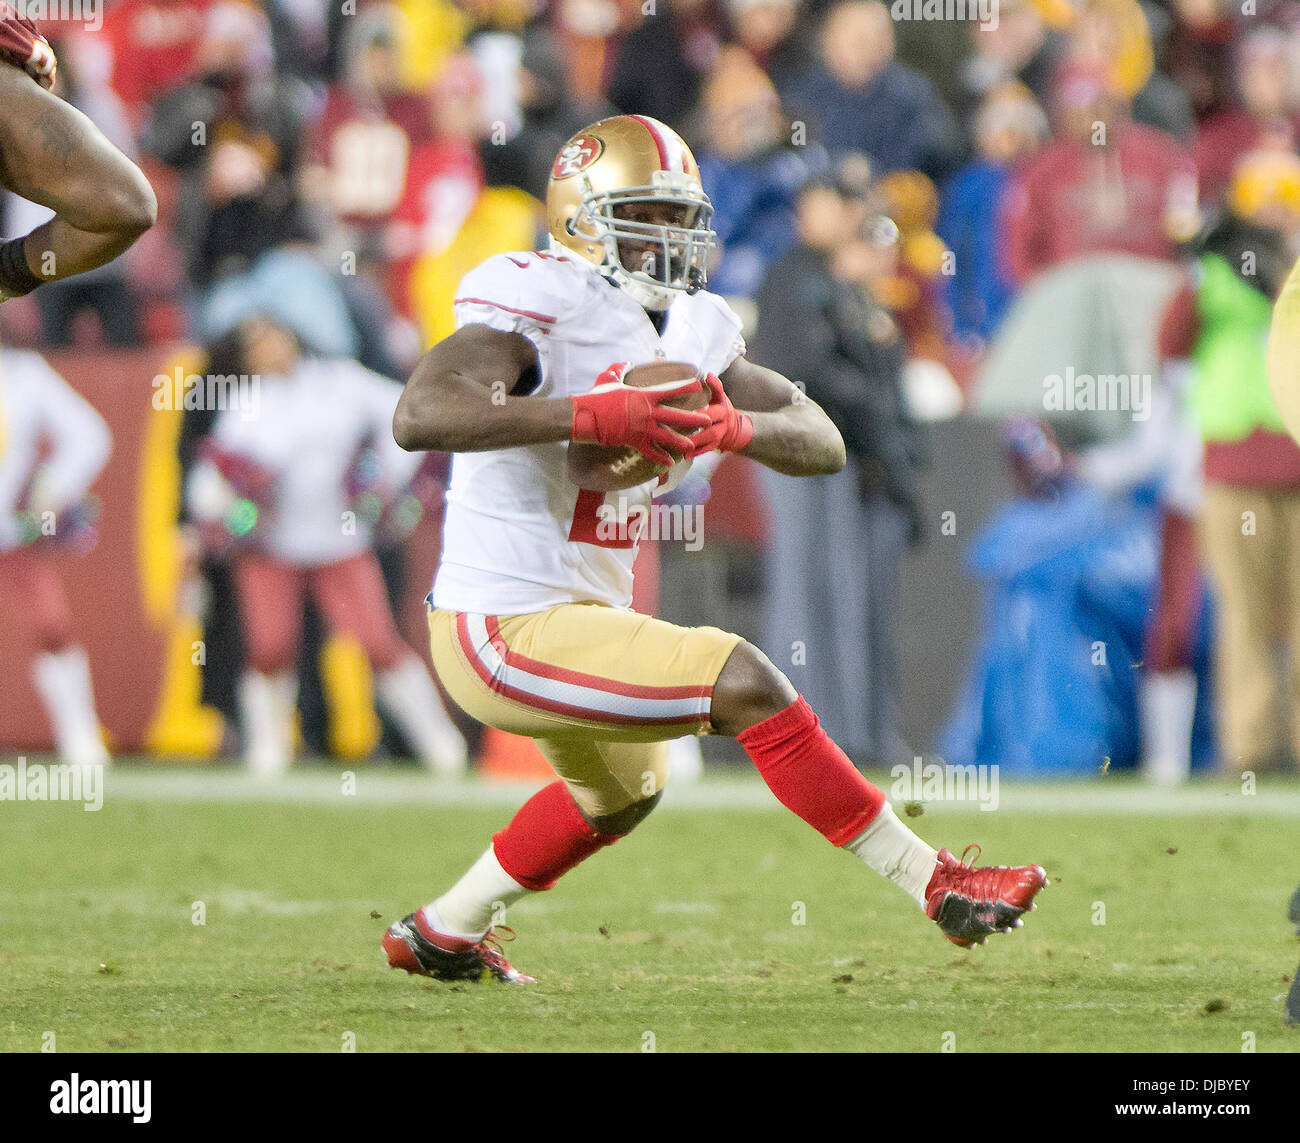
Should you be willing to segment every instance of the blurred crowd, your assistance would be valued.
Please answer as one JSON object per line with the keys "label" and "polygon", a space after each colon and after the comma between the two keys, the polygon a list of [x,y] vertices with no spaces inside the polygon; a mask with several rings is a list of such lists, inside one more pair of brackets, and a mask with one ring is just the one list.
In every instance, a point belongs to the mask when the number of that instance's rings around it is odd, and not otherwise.
{"label": "blurred crowd", "polygon": [[[1283,434],[1250,346],[1267,327],[1267,307],[1300,246],[1300,4],[1258,0],[1247,15],[1235,0],[998,0],[988,21],[916,19],[923,6],[841,0],[109,0],[101,30],[47,26],[61,60],[62,92],[144,167],[159,193],[162,221],[119,263],[36,292],[31,315],[43,346],[195,342],[213,348],[260,317],[291,331],[298,349],[400,380],[423,349],[451,331],[454,287],[485,256],[546,242],[541,202],[554,155],[566,137],[608,113],[643,113],[673,125],[696,151],[719,237],[709,284],[742,314],[756,358],[785,372],[833,413],[853,459],[843,481],[797,492],[783,479],[764,486],[774,515],[773,576],[802,583],[770,615],[768,642],[783,648],[822,623],[837,667],[803,683],[837,739],[861,761],[894,761],[909,754],[896,729],[897,568],[928,528],[919,489],[927,458],[916,425],[973,410],[1015,415],[1004,441],[1020,508],[1068,503],[1079,512],[1059,544],[1124,533],[1114,505],[1149,508],[1155,539],[1149,604],[1125,620],[1132,661],[1150,656],[1156,686],[1131,698],[1147,752],[1186,770],[1205,567],[1220,619],[1221,754],[1237,767],[1264,766],[1300,742],[1274,713],[1300,696],[1300,451]],[[1154,361],[1158,389],[1143,417],[1054,424],[1041,382],[1057,363],[1086,370],[1100,341],[1124,360]],[[987,643],[947,743],[956,761],[993,760],[1016,733],[1017,701],[1001,729],[988,694],[1016,692],[992,667]],[[995,590],[1019,591],[1044,565],[995,559],[984,549]],[[827,520],[843,540],[819,572],[798,523]],[[865,577],[862,606],[824,618],[852,568]],[[1241,544],[1241,512],[1268,514],[1270,546]],[[1292,664],[1282,671],[1272,659],[1281,617],[1291,617]],[[5,235],[31,230],[34,207],[9,200]],[[1000,521],[1022,556],[1033,514]],[[1101,697],[1096,741],[1113,742],[1113,698]],[[404,661],[385,633],[381,660]]]}
{"label": "blurred crowd", "polygon": [[[962,384],[1020,285],[1051,266],[1093,251],[1119,251],[1166,259],[1197,229],[1197,207],[1220,203],[1236,182],[1270,180],[1293,158],[1300,113],[1300,13],[1284,1],[1260,0],[1249,17],[1224,0],[999,0],[990,22],[898,20],[874,0],[357,0],[341,5],[270,0],[109,0],[100,30],[53,22],[46,27],[60,54],[63,93],[145,166],[163,198],[164,221],[134,253],[97,277],[40,292],[43,343],[104,339],[115,345],[202,334],[209,293],[277,249],[310,253],[346,294],[352,344],[367,360],[398,365],[449,328],[448,298],[464,269],[501,246],[531,246],[553,156],[569,134],[610,112],[644,113],[675,126],[695,149],[715,208],[719,247],[711,287],[729,297],[754,299],[767,269],[794,244],[796,192],[809,176],[851,154],[869,159],[872,190],[902,230],[898,264],[875,285],[903,322],[911,354],[944,362]],[[1114,132],[1107,171],[1095,171],[1084,160],[1098,122]],[[10,201],[5,230],[20,232],[30,209]]]}

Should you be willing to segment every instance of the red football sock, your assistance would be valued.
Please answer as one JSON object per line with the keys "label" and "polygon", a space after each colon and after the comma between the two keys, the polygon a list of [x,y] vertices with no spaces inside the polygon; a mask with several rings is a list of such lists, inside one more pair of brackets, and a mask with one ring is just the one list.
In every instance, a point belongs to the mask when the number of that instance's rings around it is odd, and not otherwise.
{"label": "red football sock", "polygon": [[778,800],[837,846],[845,845],[859,835],[879,813],[886,800],[883,792],[866,780],[822,728],[819,719],[801,695],[790,707],[741,732],[737,738]]}
{"label": "red football sock", "polygon": [[563,782],[558,780],[544,788],[524,803],[506,828],[493,836],[493,847],[498,861],[507,874],[525,888],[535,891],[550,889],[562,875],[605,846],[612,844],[621,835],[605,834],[594,829],[582,815]]}

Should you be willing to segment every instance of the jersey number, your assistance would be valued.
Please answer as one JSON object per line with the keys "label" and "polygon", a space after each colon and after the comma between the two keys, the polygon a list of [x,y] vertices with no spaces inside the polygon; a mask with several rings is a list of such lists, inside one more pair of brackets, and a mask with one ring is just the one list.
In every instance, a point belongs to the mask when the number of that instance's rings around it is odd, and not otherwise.
{"label": "jersey number", "polygon": [[583,489],[579,491],[568,537],[569,541],[586,543],[605,548],[630,549],[635,547],[645,527],[647,511],[636,509],[626,515],[621,514],[619,504],[607,502],[607,493]]}

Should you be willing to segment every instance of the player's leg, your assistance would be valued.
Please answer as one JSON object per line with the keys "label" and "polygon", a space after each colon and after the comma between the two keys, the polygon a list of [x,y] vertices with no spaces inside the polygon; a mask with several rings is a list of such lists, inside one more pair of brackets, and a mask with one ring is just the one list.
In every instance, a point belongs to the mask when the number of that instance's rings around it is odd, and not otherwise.
{"label": "player's leg", "polygon": [[38,649],[32,663],[32,681],[50,722],[56,751],[61,761],[76,765],[101,765],[109,761],[96,714],[89,663],[85,650],[75,641],[73,621],[65,593],[56,569],[47,557],[29,550],[0,555],[0,580],[8,613],[18,617],[34,636]]}
{"label": "player's leg", "polygon": [[[538,744],[560,777],[527,800],[465,874],[447,891],[391,928],[384,941],[392,965],[414,972],[474,967],[475,950],[490,931],[503,925],[506,910],[523,897],[552,889],[561,877],[592,855],[625,836],[644,820],[657,804],[668,776],[667,743],[598,742],[581,738],[541,740]],[[495,975],[511,980],[509,962],[487,963]]]}
{"label": "player's leg", "polygon": [[712,628],[681,629],[640,614],[597,605],[571,604],[530,615],[499,617],[432,612],[429,625],[435,670],[455,702],[483,724],[535,738],[560,777],[528,800],[456,885],[427,906],[393,925],[383,942],[392,965],[450,980],[488,970],[501,979],[517,979],[513,969],[481,939],[495,912],[527,893],[549,890],[565,872],[632,830],[656,805],[668,775],[666,740],[707,729],[711,684],[739,638]]}
{"label": "player's leg", "polygon": [[843,848],[906,891],[955,944],[966,946],[1016,926],[1047,879],[1039,866],[974,868],[963,864],[945,849],[937,852],[913,833],[894,813],[883,792],[867,780],[822,728],[816,714],[788,680],[758,649],[742,640],[728,658],[712,690],[712,723],[716,732],[737,738],[778,800],[836,846]]}
{"label": "player's leg", "polygon": [[331,629],[350,634],[360,642],[374,670],[376,695],[422,763],[433,772],[445,775],[463,775],[467,765],[467,748],[463,737],[448,715],[423,660],[405,643],[397,629],[377,559],[370,551],[310,572],[310,586]]}
{"label": "player's leg", "polygon": [[245,670],[238,685],[245,761],[252,774],[269,777],[284,772],[291,765],[294,748],[293,716],[297,703],[297,663],[303,602],[301,577],[298,569],[258,553],[246,552],[236,562],[235,574],[244,624]]}
{"label": "player's leg", "polygon": [[[488,725],[543,740],[633,743],[669,739],[692,727],[737,736],[780,801],[819,830],[913,892],[951,939],[965,945],[1013,924],[1045,880],[1040,869],[974,870],[925,846],[885,808],[883,794],[864,779],[823,731],[807,703],[757,649],[716,628],[684,628],[614,608],[570,604],[532,615],[501,617],[432,613],[430,621],[435,668],[451,696],[472,716]],[[606,814],[613,805],[578,806],[587,793],[581,781],[555,782],[524,806],[504,834],[527,836],[529,858],[541,872],[521,876],[509,867],[512,846],[500,836],[461,883],[476,896],[475,931],[495,896],[542,887],[613,840]],[[591,768],[634,815],[652,806],[663,778],[635,771],[618,774],[616,754],[606,754]],[[428,952],[418,941],[448,940],[426,918],[427,933],[415,915],[391,929],[385,945],[394,966],[430,971],[423,961],[415,968],[403,950]],[[552,754],[562,778],[576,779],[573,758]],[[469,942],[474,930],[454,939]]]}

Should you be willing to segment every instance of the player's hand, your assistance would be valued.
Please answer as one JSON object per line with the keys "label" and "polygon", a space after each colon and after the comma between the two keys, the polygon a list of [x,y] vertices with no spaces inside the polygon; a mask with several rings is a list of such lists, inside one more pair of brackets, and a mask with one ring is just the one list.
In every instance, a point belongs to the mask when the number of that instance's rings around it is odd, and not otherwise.
{"label": "player's hand", "polygon": [[57,68],[57,59],[47,40],[41,34],[33,21],[10,5],[0,0],[0,59],[22,69],[41,86],[48,90],[54,86]]}
{"label": "player's hand", "polygon": [[631,363],[622,362],[612,365],[602,373],[591,391],[572,398],[573,414],[572,441],[608,446],[629,446],[656,464],[671,466],[679,458],[690,454],[692,440],[677,429],[705,429],[710,423],[709,414],[704,410],[693,412],[668,407],[663,402],[696,390],[699,382],[692,378],[670,388],[647,390],[624,385],[622,378]]}
{"label": "player's hand", "polygon": [[736,409],[727,396],[719,378],[710,372],[704,379],[711,392],[711,400],[705,411],[709,417],[709,424],[691,437],[688,456],[693,457],[715,450],[722,452],[737,452],[743,450],[752,440],[754,431],[752,418],[748,414]]}

